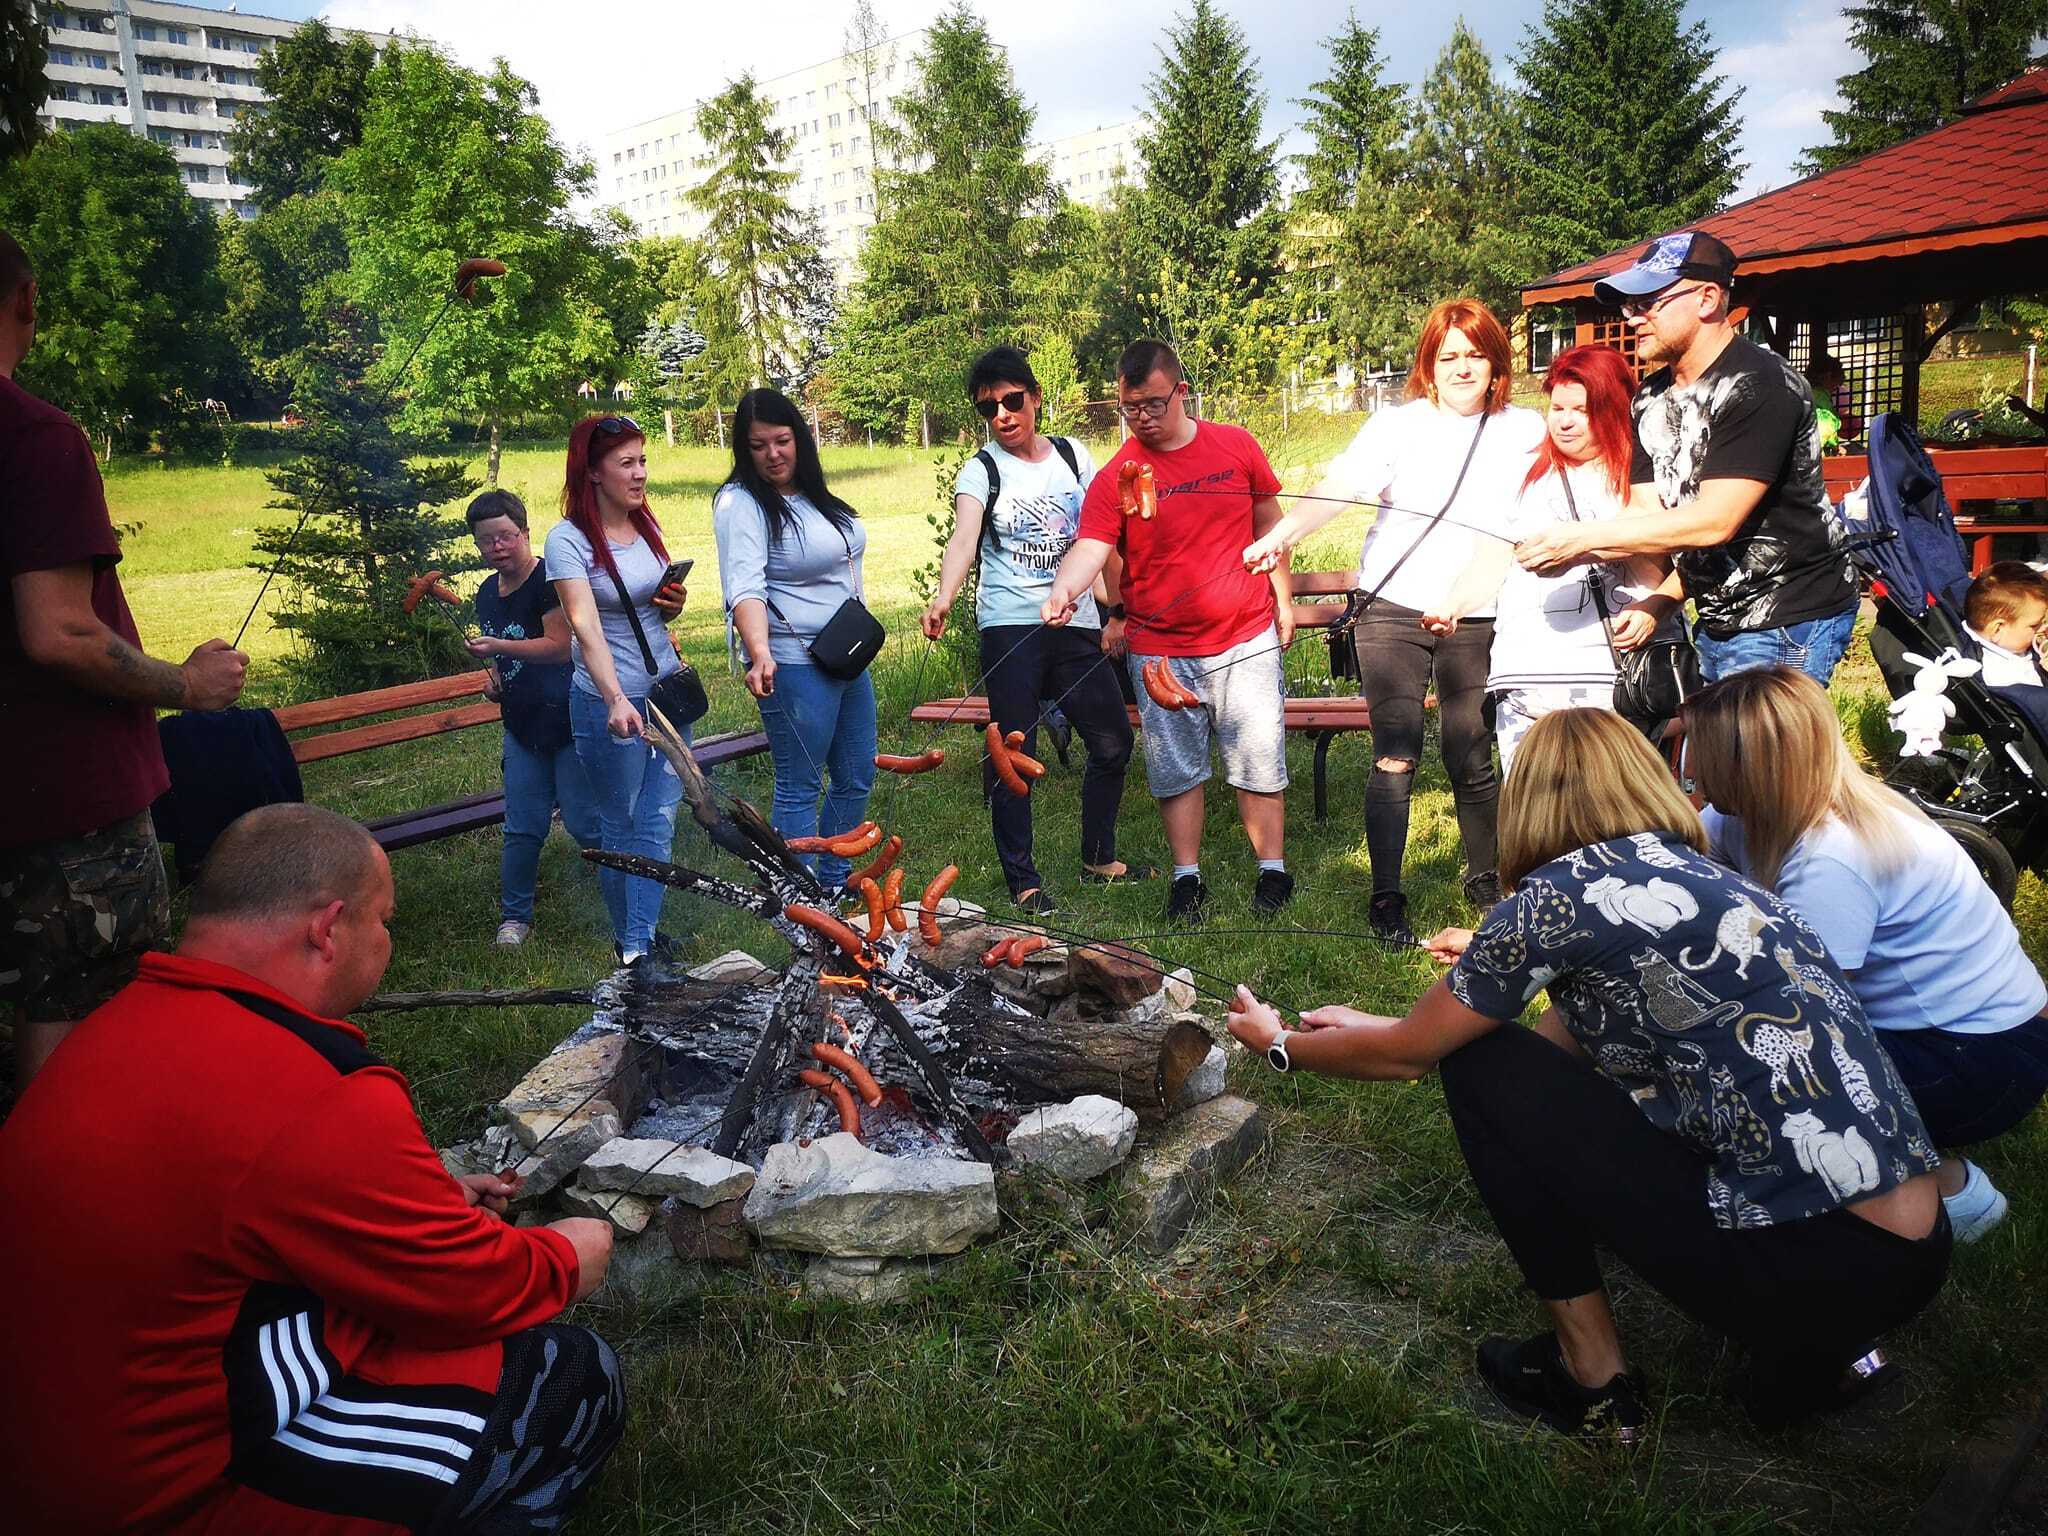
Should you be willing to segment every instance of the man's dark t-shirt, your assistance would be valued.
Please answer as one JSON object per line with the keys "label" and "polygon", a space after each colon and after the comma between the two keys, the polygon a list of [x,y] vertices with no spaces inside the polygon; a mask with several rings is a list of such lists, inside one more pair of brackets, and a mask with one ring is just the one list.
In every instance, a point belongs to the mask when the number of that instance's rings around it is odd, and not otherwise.
{"label": "man's dark t-shirt", "polygon": [[[572,741],[567,699],[572,669],[569,662],[547,665],[500,655],[495,659],[502,686],[501,714],[506,731],[532,752],[555,752]],[[511,641],[543,638],[545,614],[560,605],[558,596],[538,561],[523,583],[508,596],[499,596],[497,575],[488,575],[478,590],[474,604],[479,625],[485,635]]]}
{"label": "man's dark t-shirt", "polygon": [[1633,401],[1636,441],[1631,480],[1654,485],[1664,507],[1675,508],[1695,500],[1704,480],[1733,478],[1764,482],[1768,488],[1735,535],[1724,546],[1677,552],[1675,563],[1707,633],[1715,639],[1837,615],[1855,603],[1856,587],[1850,564],[1834,545],[1835,518],[1826,497],[1814,403],[1807,383],[1780,357],[1738,335],[1689,388],[1675,388],[1668,367],[1649,376]]}
{"label": "man's dark t-shirt", "polygon": [[146,810],[169,784],[152,705],[93,695],[27,657],[21,644],[11,582],[19,575],[84,564],[92,567],[91,610],[114,633],[139,649],[140,641],[115,568],[121,557],[91,447],[82,431],[68,415],[0,377],[0,740],[0,849],[76,838]]}

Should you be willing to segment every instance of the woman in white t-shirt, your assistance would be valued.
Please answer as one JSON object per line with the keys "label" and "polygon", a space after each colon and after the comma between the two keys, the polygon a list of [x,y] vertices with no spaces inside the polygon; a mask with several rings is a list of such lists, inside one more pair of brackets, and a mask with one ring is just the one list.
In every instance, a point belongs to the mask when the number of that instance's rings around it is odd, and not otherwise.
{"label": "woman in white t-shirt", "polygon": [[[1544,429],[1536,412],[1508,405],[1512,368],[1508,338],[1498,319],[1476,299],[1455,299],[1434,306],[1423,325],[1403,406],[1375,413],[1326,473],[1321,492],[1330,498],[1366,498],[1381,507],[1362,549],[1358,585],[1374,599],[1354,635],[1362,685],[1372,713],[1375,762],[1365,795],[1366,838],[1372,869],[1371,927],[1382,936],[1412,943],[1402,879],[1411,788],[1424,743],[1424,703],[1433,678],[1438,701],[1442,757],[1453,791],[1466,860],[1466,897],[1483,913],[1499,899],[1495,819],[1498,788],[1482,713],[1492,629],[1491,606],[1473,609],[1463,625],[1433,632],[1422,620],[1442,606],[1453,582],[1484,551],[1508,547],[1507,522]],[[1245,555],[1255,569],[1266,569],[1341,510],[1338,500],[1300,503]]]}
{"label": "woman in white t-shirt", "polygon": [[[1619,653],[1642,643],[1676,612],[1677,602],[1654,591],[1667,569],[1662,561],[1643,556],[1627,566],[1593,564],[1544,575],[1523,569],[1512,560],[1512,543],[1494,543],[1480,550],[1424,625],[1448,635],[1473,613],[1495,607],[1487,694],[1492,704],[1503,777],[1508,772],[1517,743],[1538,717],[1560,707],[1612,708]],[[1559,355],[1546,375],[1546,433],[1506,525],[1512,539],[1561,521],[1598,521],[1626,511],[1633,440],[1630,407],[1635,382],[1621,353],[1604,346],[1582,345]]]}
{"label": "woman in white t-shirt", "polygon": [[[1716,856],[1783,899],[1816,934],[1845,977],[1943,1156],[1937,1180],[1957,1242],[1972,1242],[2003,1220],[2008,1203],[1982,1169],[1952,1150],[1995,1139],[2031,1114],[2048,1090],[2048,988],[2022,948],[2016,926],[1958,845],[1905,797],[1865,773],[1848,752],[1832,703],[1816,681],[1794,668],[1769,668],[1735,674],[1694,695],[1683,707],[1686,764],[1709,808],[1702,817]],[[1752,921],[1735,942],[1795,951],[1812,938]],[[1799,992],[1774,1014],[1812,1015],[1826,981],[1802,967]],[[1840,1045],[1816,1038],[1815,1054]]]}

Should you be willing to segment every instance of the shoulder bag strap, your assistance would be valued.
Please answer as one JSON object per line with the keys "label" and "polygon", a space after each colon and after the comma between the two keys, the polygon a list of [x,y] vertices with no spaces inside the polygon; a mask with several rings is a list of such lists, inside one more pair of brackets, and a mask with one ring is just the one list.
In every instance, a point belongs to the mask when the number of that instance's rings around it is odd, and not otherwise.
{"label": "shoulder bag strap", "polygon": [[1391,583],[1392,579],[1444,519],[1455,503],[1476,453],[1480,440],[1493,413],[1485,412],[1480,415],[1479,422],[1448,498],[1415,541],[1402,554],[1370,594],[1374,598]]}
{"label": "shoulder bag strap", "polygon": [[[861,584],[854,563],[850,540],[845,530],[834,523],[835,531],[839,532],[845,547],[850,583],[853,593],[849,600],[864,608],[864,597],[861,590]],[[783,614],[772,598],[766,594],[766,583],[764,574],[764,590],[762,600],[767,607],[792,635],[808,644],[815,640],[815,636],[806,639]]]}
{"label": "shoulder bag strap", "polygon": [[623,584],[623,580],[614,570],[610,571],[615,588],[618,592],[645,664],[650,681],[659,675],[659,670],[634,603]]}
{"label": "shoulder bag strap", "polygon": [[[1614,641],[1611,619],[1599,577],[1597,564],[1589,564],[1586,569],[1584,579],[1599,617],[1610,656],[1618,675],[1622,669],[1622,659]],[[1558,472],[1571,520],[1575,522],[1582,521],[1576,507],[1575,497],[1570,484],[1568,469],[1559,468]]]}

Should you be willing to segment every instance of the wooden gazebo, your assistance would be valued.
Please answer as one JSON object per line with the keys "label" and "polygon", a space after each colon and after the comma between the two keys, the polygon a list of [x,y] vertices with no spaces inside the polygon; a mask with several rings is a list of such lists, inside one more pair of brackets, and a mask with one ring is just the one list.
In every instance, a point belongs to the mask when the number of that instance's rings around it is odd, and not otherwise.
{"label": "wooden gazebo", "polygon": [[[1895,410],[1917,420],[1920,366],[1935,343],[1982,299],[2048,287],[2048,67],[2037,67],[1973,102],[1956,122],[1729,208],[1695,224],[1726,242],[1738,255],[1735,303],[1762,339],[1803,369],[1819,346],[1842,362],[1859,416]],[[2048,532],[2048,525],[1995,516],[1997,503],[2048,499],[2048,445],[1933,450],[1950,497],[1976,538],[1977,564],[1990,558],[1990,532]],[[1579,342],[1605,342],[1633,356],[1633,331],[1592,292],[1595,280],[1628,265],[1660,230],[1625,248],[1557,272],[1521,290],[1524,306],[1571,305]],[[1838,495],[1865,472],[1860,455],[1828,459],[1829,487]],[[1943,312],[1930,328],[1928,309]]]}

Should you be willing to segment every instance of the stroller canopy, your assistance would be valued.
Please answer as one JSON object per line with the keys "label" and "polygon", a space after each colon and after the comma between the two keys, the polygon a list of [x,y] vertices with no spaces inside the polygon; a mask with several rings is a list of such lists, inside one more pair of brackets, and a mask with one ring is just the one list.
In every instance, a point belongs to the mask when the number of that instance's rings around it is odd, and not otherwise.
{"label": "stroller canopy", "polygon": [[1921,617],[1931,604],[1940,603],[1960,629],[1964,599],[1971,579],[1961,540],[1938,473],[1910,420],[1887,412],[1874,419],[1869,431],[1869,475],[1865,528],[1871,532],[1892,532],[1898,536],[1861,551],[1858,559],[1885,583],[1890,598],[1912,617]]}

